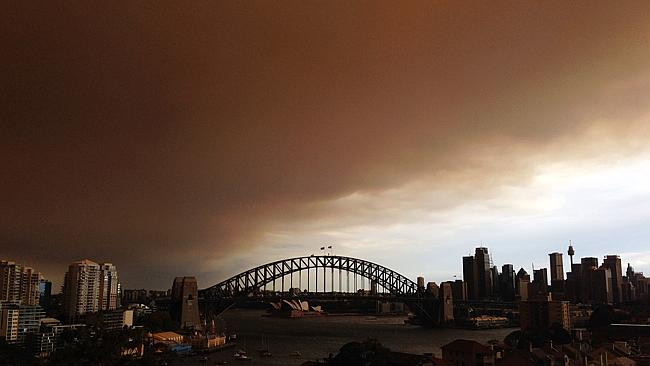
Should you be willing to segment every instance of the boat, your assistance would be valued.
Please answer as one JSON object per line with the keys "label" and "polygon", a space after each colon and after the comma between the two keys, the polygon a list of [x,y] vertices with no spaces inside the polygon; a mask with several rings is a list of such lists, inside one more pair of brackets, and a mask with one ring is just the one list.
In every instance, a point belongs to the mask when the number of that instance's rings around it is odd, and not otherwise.
{"label": "boat", "polygon": [[290,353],[290,356],[293,357],[300,357],[302,356],[300,352],[298,351],[294,351]]}

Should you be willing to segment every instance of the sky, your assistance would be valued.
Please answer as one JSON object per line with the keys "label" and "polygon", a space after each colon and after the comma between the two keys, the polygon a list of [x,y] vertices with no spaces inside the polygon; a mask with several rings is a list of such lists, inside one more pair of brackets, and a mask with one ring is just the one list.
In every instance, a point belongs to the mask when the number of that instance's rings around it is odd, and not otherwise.
{"label": "sky", "polygon": [[284,258],[320,253],[319,247],[332,244],[334,253],[378,262],[411,278],[421,275],[435,282],[462,276],[461,258],[481,245],[488,247],[495,265],[510,263],[527,269],[548,266],[548,252],[565,252],[571,239],[578,257],[618,254],[638,270],[650,272],[650,47],[650,3],[644,1],[546,2],[365,1],[127,2],[96,4],[81,2],[18,2],[4,6],[0,31],[0,257],[37,268],[58,287],[69,262],[85,258],[117,265],[123,288],[170,288],[174,276],[195,275],[202,289],[256,265]]}

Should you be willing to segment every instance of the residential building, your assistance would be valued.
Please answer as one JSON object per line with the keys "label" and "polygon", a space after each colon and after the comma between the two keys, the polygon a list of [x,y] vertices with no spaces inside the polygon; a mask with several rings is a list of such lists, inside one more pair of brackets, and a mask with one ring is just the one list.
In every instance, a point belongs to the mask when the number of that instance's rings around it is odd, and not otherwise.
{"label": "residential building", "polygon": [[40,321],[44,316],[44,311],[39,305],[28,305],[17,302],[0,302],[0,338],[4,338],[7,343],[13,344],[24,345],[28,334],[34,333],[38,333],[40,326]]}
{"label": "residential building", "polygon": [[520,325],[522,330],[535,329],[547,329],[557,324],[568,330],[571,329],[570,308],[568,301],[562,301],[552,300],[549,295],[547,298],[529,299],[530,300],[520,302]]}
{"label": "residential building", "polygon": [[119,307],[120,304],[118,276],[116,266],[110,263],[104,263],[100,266],[99,287],[99,310],[113,310]]}
{"label": "residential building", "polygon": [[100,275],[101,277],[100,265],[87,259],[72,263],[69,267],[64,279],[64,313],[71,319],[90,312],[97,312],[100,308]]}
{"label": "residential building", "polygon": [[442,358],[446,365],[455,366],[491,366],[495,365],[495,357],[494,352],[490,348],[472,340],[458,339],[441,347],[442,351]]}
{"label": "residential building", "polygon": [[14,262],[4,260],[0,262],[0,301],[4,301],[19,302],[28,305],[39,305],[39,282],[41,278],[41,274],[32,268],[21,265]]}

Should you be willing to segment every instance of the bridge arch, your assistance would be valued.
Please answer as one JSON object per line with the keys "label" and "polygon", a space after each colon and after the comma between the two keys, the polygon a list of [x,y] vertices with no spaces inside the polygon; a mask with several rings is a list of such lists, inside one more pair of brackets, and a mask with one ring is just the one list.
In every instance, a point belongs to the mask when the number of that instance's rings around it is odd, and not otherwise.
{"label": "bridge arch", "polygon": [[315,269],[317,274],[319,269],[336,269],[356,274],[369,279],[393,295],[414,295],[418,293],[418,288],[415,282],[400,274],[388,268],[366,260],[350,257],[329,255],[317,256],[308,256],[285,259],[265,264],[248,270],[219,283],[200,291],[198,296],[207,301],[231,298],[240,298],[248,295],[268,284],[297,272]]}

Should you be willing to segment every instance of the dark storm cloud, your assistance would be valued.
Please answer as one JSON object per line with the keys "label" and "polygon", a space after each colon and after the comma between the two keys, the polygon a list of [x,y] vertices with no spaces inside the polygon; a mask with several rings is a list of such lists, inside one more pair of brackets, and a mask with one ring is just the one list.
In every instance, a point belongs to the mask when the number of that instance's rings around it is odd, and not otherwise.
{"label": "dark storm cloud", "polygon": [[[596,127],[612,140],[610,150],[643,131],[637,121],[646,110],[650,32],[648,3],[568,5],[564,3],[480,5],[470,7],[444,2],[342,2],[193,2],[98,4],[80,3],[10,4],[2,15],[2,119],[0,152],[2,156],[0,255],[30,264],[59,277],[67,263],[83,257],[116,262],[128,286],[165,286],[173,275],[194,272],[193,266],[257,245],[266,225],[320,217],[320,204],[359,191],[381,191],[424,177],[436,176],[432,184],[455,185],[454,176],[479,183],[469,172],[481,172],[482,181],[524,174],[528,166],[524,159],[570,138],[583,145],[585,132]],[[563,150],[569,155],[581,148]]]}

